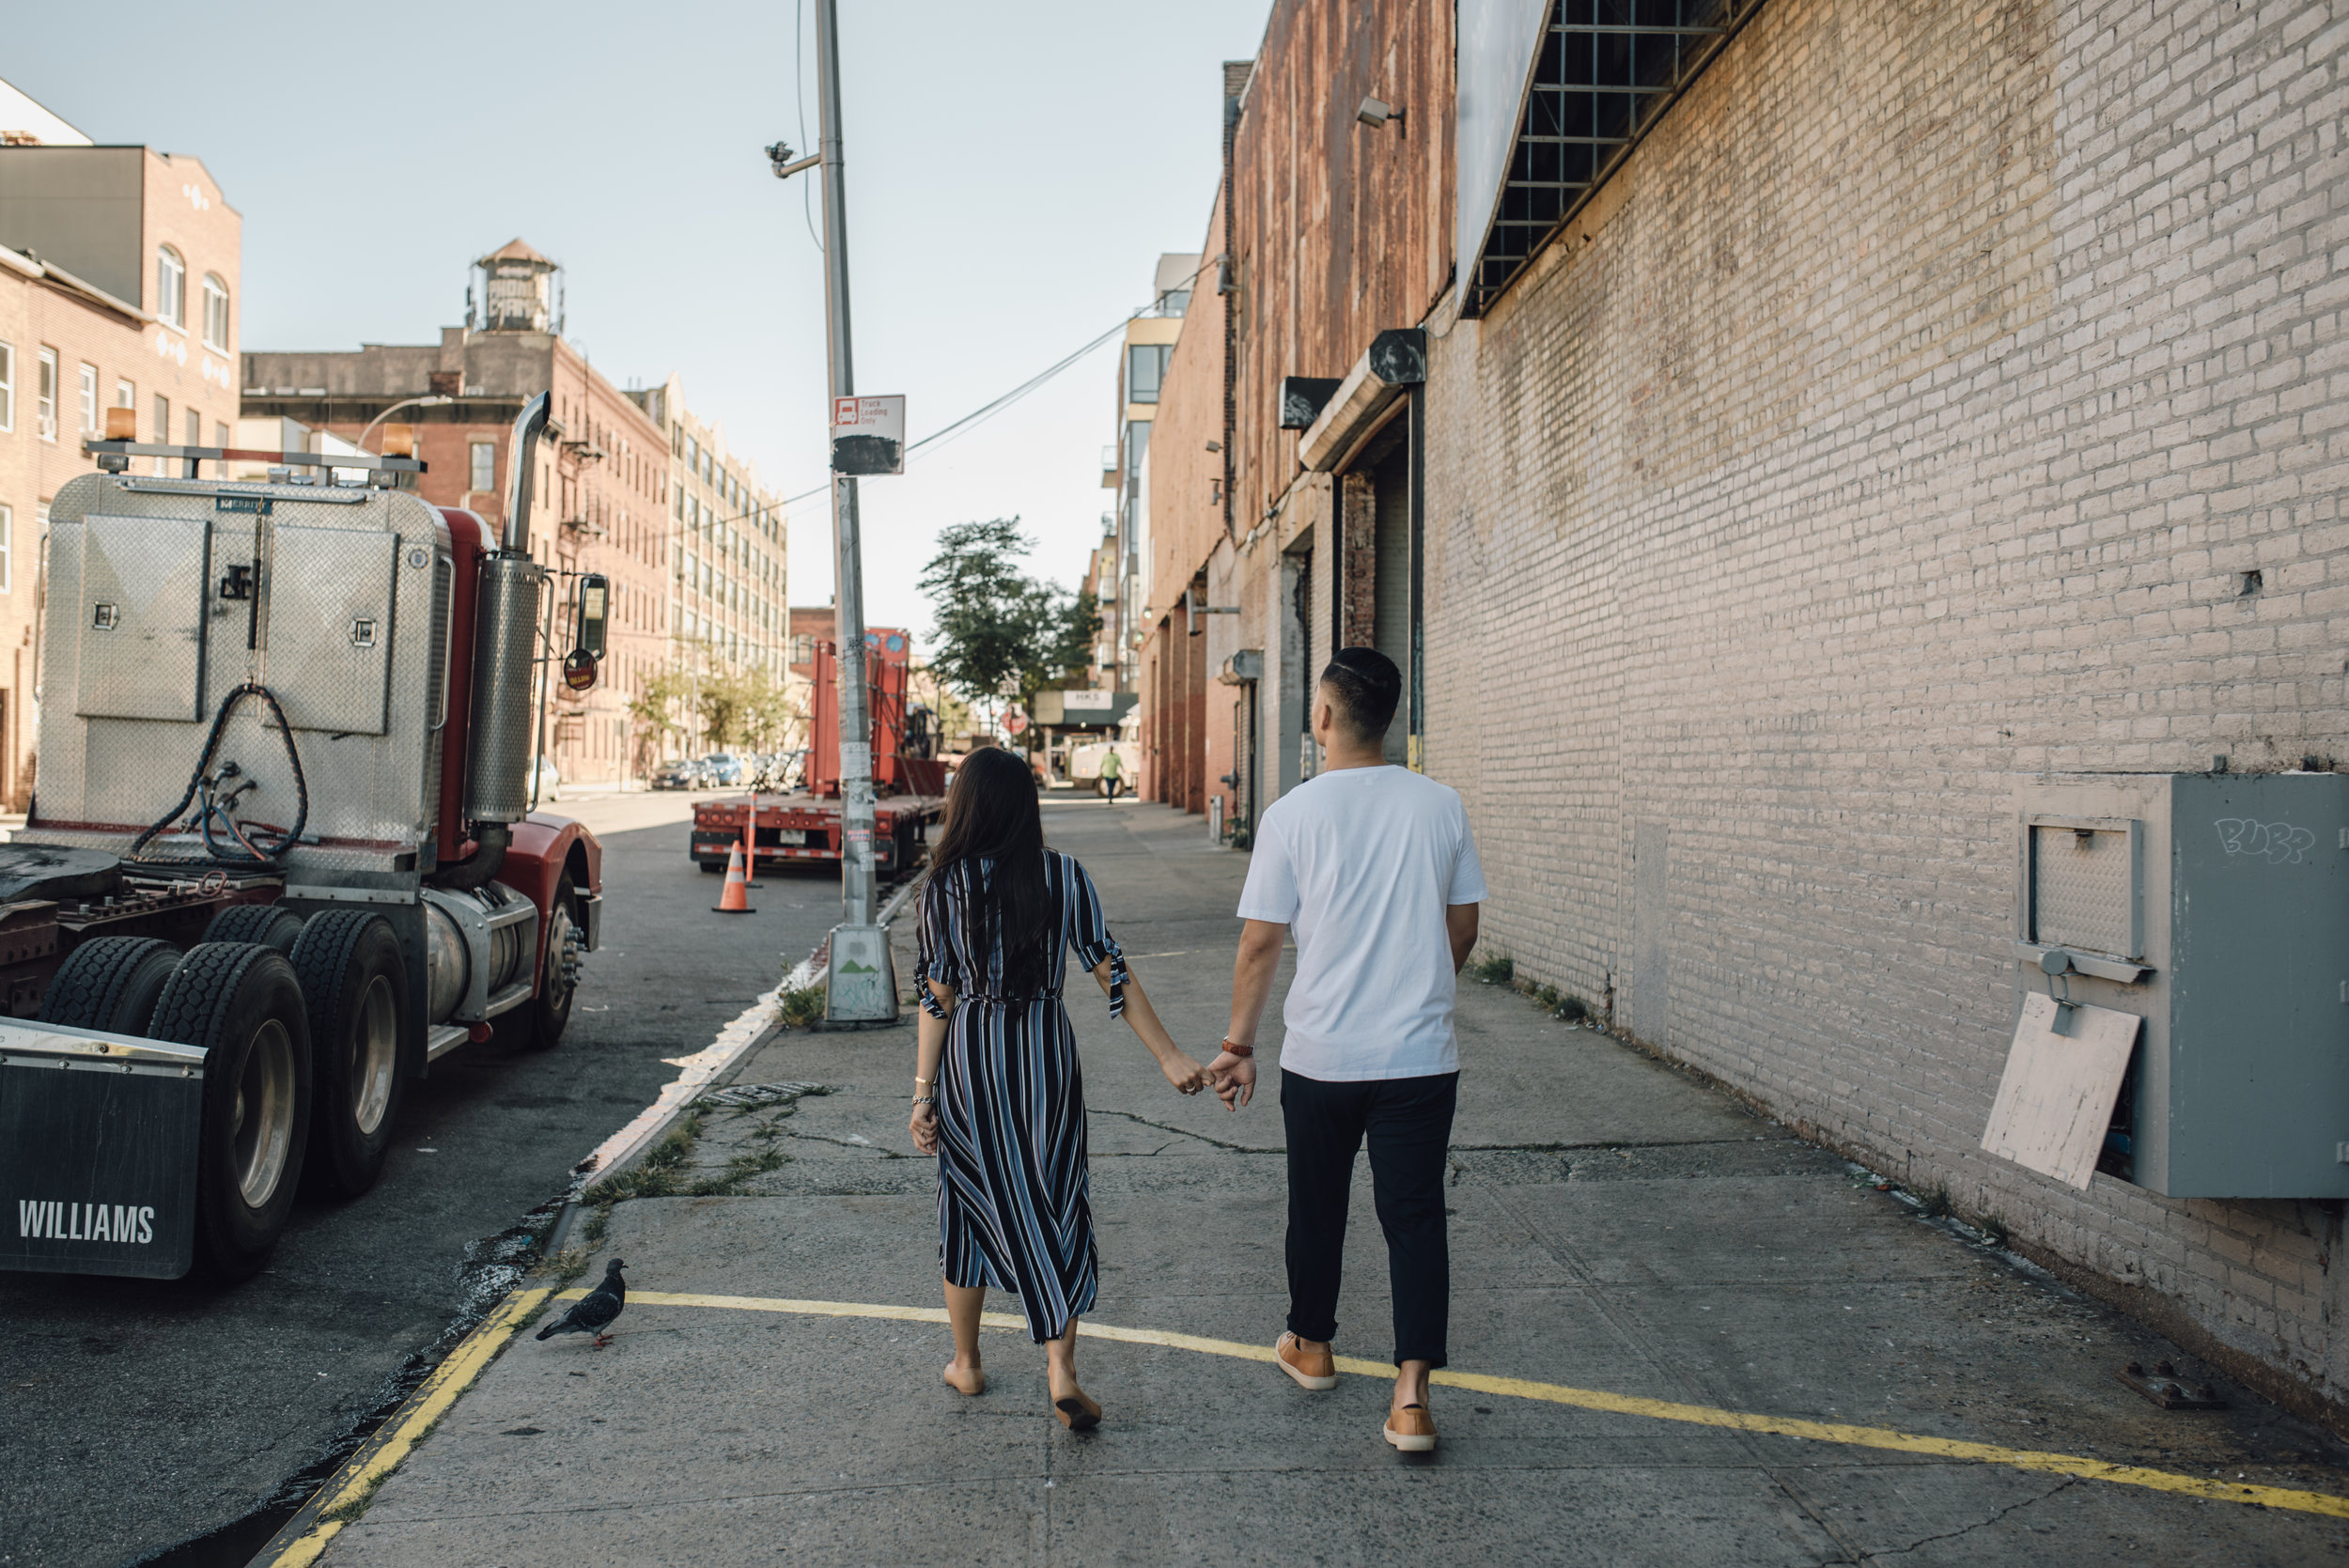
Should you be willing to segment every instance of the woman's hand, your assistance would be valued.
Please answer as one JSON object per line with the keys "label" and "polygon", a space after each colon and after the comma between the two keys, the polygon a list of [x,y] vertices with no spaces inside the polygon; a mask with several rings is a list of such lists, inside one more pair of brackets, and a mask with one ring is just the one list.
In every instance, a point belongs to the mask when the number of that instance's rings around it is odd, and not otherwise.
{"label": "woman's hand", "polygon": [[926,1157],[938,1154],[940,1128],[935,1104],[915,1105],[909,1124],[910,1131],[916,1148]]}
{"label": "woman's hand", "polygon": [[1168,1080],[1178,1092],[1187,1095],[1194,1094],[1210,1086],[1210,1079],[1206,1068],[1190,1056],[1178,1048],[1159,1060],[1161,1069]]}

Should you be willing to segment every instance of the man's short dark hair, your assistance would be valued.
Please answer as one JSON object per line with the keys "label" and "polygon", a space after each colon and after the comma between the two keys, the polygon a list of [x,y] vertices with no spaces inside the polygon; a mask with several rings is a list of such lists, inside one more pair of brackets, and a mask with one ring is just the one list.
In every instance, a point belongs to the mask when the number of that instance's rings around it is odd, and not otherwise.
{"label": "man's short dark hair", "polygon": [[1340,649],[1322,672],[1321,684],[1330,691],[1336,720],[1359,740],[1366,742],[1383,737],[1392,722],[1402,691],[1402,675],[1392,660],[1370,646],[1351,646]]}

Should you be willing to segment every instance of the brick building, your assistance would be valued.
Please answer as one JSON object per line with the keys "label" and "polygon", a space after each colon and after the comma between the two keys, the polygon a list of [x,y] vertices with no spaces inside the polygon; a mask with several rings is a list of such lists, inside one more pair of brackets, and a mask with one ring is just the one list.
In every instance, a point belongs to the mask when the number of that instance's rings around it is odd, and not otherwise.
{"label": "brick building", "polygon": [[612,581],[609,652],[599,686],[581,695],[557,688],[549,695],[549,753],[566,782],[615,784],[645,775],[661,744],[629,707],[657,673],[681,662],[699,667],[773,658],[772,639],[745,637],[754,603],[745,587],[771,582],[773,601],[782,599],[782,507],[687,410],[676,379],[653,390],[622,390],[599,372],[561,333],[555,264],[518,240],[479,259],[478,304],[465,326],[443,328],[438,345],[366,345],[355,350],[246,353],[242,410],[250,419],[285,419],[378,449],[385,418],[412,424],[427,471],[416,487],[433,504],[469,508],[501,530],[511,421],[538,392],[552,394],[549,441],[543,444],[530,527],[533,551],[563,573],[556,613],[572,615],[578,574],[602,573]]}
{"label": "brick building", "polygon": [[40,571],[49,502],[63,484],[95,466],[80,450],[85,435],[101,435],[108,408],[135,408],[142,439],[221,445],[237,415],[234,371],[241,319],[241,218],[198,159],[134,146],[100,146],[0,83],[0,801],[23,811],[37,774]]}
{"label": "brick building", "polygon": [[[2164,1198],[2110,1162],[2080,1190],[1979,1148],[2024,996],[2047,986],[2017,955],[2019,800],[2049,784],[2111,795],[2111,776],[2329,769],[2349,753],[2349,694],[2339,641],[2349,551],[2336,496],[2344,179],[2330,142],[2349,85],[2349,36],[2300,6],[2035,0],[1993,8],[1797,0],[1686,6],[1677,31],[1593,27],[1585,8],[1508,0],[1279,0],[1240,103],[1210,247],[1229,270],[1224,354],[1194,311],[1170,366],[1150,456],[1153,646],[1174,647],[1184,588],[1243,612],[1209,622],[1200,658],[1257,673],[1234,773],[1276,797],[1313,765],[1300,720],[1312,670],[1345,642],[1390,650],[1410,677],[1392,754],[1463,791],[1493,880],[1485,943],[1655,1049],[1700,1067],[1828,1143],[2007,1229],[2017,1246],[2300,1406],[2349,1413],[2342,1203],[2318,1174],[2304,1196]],[[2118,981],[2086,979],[2077,999],[2125,1011],[2140,1005]],[[1206,747],[1175,800],[1215,783]]]}

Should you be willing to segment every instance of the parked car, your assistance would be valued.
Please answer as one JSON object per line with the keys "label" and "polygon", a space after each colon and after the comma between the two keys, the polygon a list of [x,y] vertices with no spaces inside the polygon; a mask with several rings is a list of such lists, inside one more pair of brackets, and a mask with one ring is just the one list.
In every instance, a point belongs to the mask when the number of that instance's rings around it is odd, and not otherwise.
{"label": "parked car", "polygon": [[705,785],[711,787],[739,787],[745,782],[746,772],[741,759],[730,753],[711,753],[702,759]]}
{"label": "parked car", "polygon": [[651,776],[651,787],[657,790],[692,789],[699,782],[699,765],[691,759],[673,759],[662,762]]}

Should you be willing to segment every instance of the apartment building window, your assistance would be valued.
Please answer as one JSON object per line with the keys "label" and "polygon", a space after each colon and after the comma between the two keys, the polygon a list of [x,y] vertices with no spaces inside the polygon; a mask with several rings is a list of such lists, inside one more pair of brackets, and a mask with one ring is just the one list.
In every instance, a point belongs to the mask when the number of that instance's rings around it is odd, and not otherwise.
{"label": "apartment building window", "polygon": [[14,393],[15,364],[13,345],[0,342],[0,432],[8,432],[14,429]]}
{"label": "apartment building window", "polygon": [[12,593],[12,568],[13,520],[12,507],[0,504],[0,593]]}
{"label": "apartment building window", "polygon": [[205,345],[226,353],[229,331],[228,315],[228,292],[225,282],[214,273],[207,273],[203,280],[203,340]]}
{"label": "apartment building window", "polygon": [[178,252],[168,245],[158,247],[156,266],[156,313],[160,319],[171,327],[185,331],[185,265]]}
{"label": "apartment building window", "polygon": [[[170,403],[166,396],[158,393],[153,399],[153,440],[160,444],[168,444],[170,441]],[[153,472],[157,476],[165,475],[167,459],[158,455],[153,460]]]}
{"label": "apartment building window", "polygon": [[495,489],[495,450],[493,442],[476,442],[470,444],[470,464],[469,488],[474,491],[490,492]]}
{"label": "apartment building window", "polygon": [[127,379],[118,379],[114,400],[114,406],[119,408],[135,409],[136,396],[134,383]]}
{"label": "apartment building window", "polygon": [[226,423],[216,421],[214,425],[214,446],[226,450],[230,443],[230,431]]}
{"label": "apartment building window", "polygon": [[99,373],[94,365],[82,364],[78,372],[78,408],[81,430],[86,434],[96,434],[100,428]]}
{"label": "apartment building window", "polygon": [[1173,349],[1173,345],[1129,345],[1128,351],[1127,401],[1138,403],[1156,403],[1159,399],[1164,373]]}
{"label": "apartment building window", "polygon": [[188,409],[184,416],[185,444],[194,447],[202,446],[202,418],[199,411],[194,409]]}
{"label": "apartment building window", "polygon": [[54,349],[41,348],[38,354],[37,411],[38,431],[41,440],[53,442],[56,439],[56,411],[59,369],[58,359]]}

